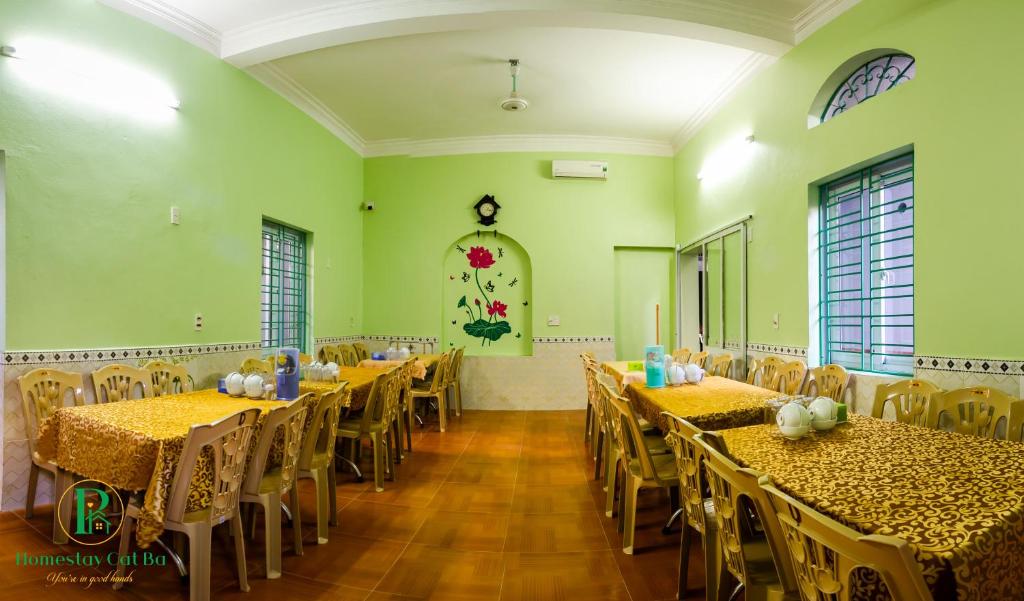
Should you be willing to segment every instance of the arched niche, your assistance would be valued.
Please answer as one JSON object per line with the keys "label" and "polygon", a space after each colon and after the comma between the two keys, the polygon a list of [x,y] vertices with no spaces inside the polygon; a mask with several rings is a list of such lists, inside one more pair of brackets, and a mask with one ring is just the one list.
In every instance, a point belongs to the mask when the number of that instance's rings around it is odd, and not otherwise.
{"label": "arched niche", "polygon": [[[876,48],[855,55],[837,67],[821,86],[810,107],[808,117],[808,128],[812,128],[861,103],[905,82],[913,79],[916,73],[916,61],[912,55],[902,50],[890,48]],[[836,111],[826,114],[835,101],[842,104]]]}
{"label": "arched niche", "polygon": [[489,231],[469,234],[454,242],[445,252],[444,263],[442,349],[465,347],[468,355],[532,356],[532,271],[529,255],[519,243],[504,234]]}

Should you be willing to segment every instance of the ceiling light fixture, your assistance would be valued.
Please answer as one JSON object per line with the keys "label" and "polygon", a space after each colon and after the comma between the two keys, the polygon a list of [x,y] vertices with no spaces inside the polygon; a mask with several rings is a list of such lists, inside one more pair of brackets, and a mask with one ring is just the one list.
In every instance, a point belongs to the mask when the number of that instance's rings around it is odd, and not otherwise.
{"label": "ceiling light fixture", "polygon": [[510,72],[512,79],[512,90],[510,96],[502,100],[500,105],[503,110],[511,112],[520,112],[526,110],[530,103],[524,98],[519,95],[517,88],[517,81],[520,68],[518,59],[509,59]]}

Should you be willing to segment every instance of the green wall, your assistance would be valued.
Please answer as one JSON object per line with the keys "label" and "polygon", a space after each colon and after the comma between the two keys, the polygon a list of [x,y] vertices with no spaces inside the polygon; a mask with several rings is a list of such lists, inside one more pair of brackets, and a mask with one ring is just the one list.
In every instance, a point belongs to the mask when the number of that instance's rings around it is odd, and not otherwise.
{"label": "green wall", "polygon": [[[1024,80],[1014,74],[1016,61],[1024,55],[1024,38],[1018,29],[1024,21],[1024,4],[1015,0],[865,0],[813,35],[747,84],[678,154],[675,160],[676,236],[684,244],[745,215],[754,214],[749,260],[749,337],[752,342],[792,345],[808,345],[808,207],[817,183],[860,163],[911,145],[916,154],[915,255],[916,354],[1015,358],[1024,356],[1021,343],[1024,327],[1019,306],[1024,290],[1024,266],[1020,259],[1019,229],[1024,217],[1017,176],[1024,168],[1020,139],[1024,117],[1016,108],[1024,94]],[[815,128],[807,129],[808,110],[824,80],[847,59],[871,48],[897,48],[917,58],[917,78]],[[750,158],[734,160],[730,176],[715,181],[696,180],[705,158],[717,148],[752,131],[756,138]],[[771,315],[780,312],[780,329],[771,328]]]}
{"label": "green wall", "polygon": [[[667,157],[544,153],[501,153],[434,157],[384,157],[365,160],[365,198],[376,202],[376,210],[364,213],[364,329],[366,334],[437,336],[441,332],[442,309],[443,257],[450,245],[467,233],[488,229],[478,225],[472,206],[485,194],[494,194],[500,206],[496,230],[517,240],[529,254],[532,266],[533,336],[611,336],[614,318],[614,246],[673,246],[672,159]],[[551,179],[552,158],[605,159],[610,163],[608,181]],[[547,326],[548,315],[559,315],[561,326]]]}
{"label": "green wall", "polygon": [[[19,75],[11,59],[0,59],[0,148],[7,152],[7,349],[48,349],[259,340],[260,223],[263,215],[312,232],[314,333],[324,337],[361,332],[361,227],[362,159],[329,132],[251,77],[174,36],[96,2],[69,0],[6,0],[0,4],[0,43],[13,44],[27,36],[55,39],[94,50],[145,69],[171,85],[182,101],[181,109],[164,122],[151,122],[95,107],[61,93],[35,87]],[[197,311],[205,315],[205,331],[193,332],[191,320]],[[181,207],[181,226],[168,223],[170,206]]]}
{"label": "green wall", "polygon": [[675,346],[672,337],[675,314],[672,303],[674,296],[675,252],[670,248],[663,249],[641,248],[616,248],[614,253],[615,269],[615,315],[614,328],[616,355],[617,360],[640,360],[644,355],[644,347],[655,344],[656,305],[660,305],[660,323],[658,327],[661,343],[669,355]]}

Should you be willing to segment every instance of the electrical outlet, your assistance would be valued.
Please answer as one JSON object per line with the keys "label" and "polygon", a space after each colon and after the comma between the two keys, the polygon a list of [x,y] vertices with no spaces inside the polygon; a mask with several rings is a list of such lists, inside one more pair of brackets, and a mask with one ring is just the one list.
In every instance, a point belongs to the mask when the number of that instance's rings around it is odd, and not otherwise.
{"label": "electrical outlet", "polygon": [[196,313],[194,319],[194,331],[201,331],[203,328],[204,322],[202,313]]}
{"label": "electrical outlet", "polygon": [[170,209],[170,223],[176,225],[180,225],[180,207],[172,206]]}

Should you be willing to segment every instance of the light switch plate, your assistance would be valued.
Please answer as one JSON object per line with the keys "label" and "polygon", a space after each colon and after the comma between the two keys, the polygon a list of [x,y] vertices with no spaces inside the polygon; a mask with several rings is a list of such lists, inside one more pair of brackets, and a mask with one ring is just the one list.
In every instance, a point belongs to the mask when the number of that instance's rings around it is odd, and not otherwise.
{"label": "light switch plate", "polygon": [[180,225],[180,207],[172,206],[170,209],[170,223],[176,225]]}
{"label": "light switch plate", "polygon": [[194,320],[194,331],[201,331],[203,328],[203,315],[200,313],[196,313]]}
{"label": "light switch plate", "polygon": [[547,326],[560,326],[560,317],[557,315],[549,315],[547,321]]}
{"label": "light switch plate", "polygon": [[774,313],[773,316],[772,321],[772,325],[773,329],[779,329],[779,323],[780,317],[779,313]]}

